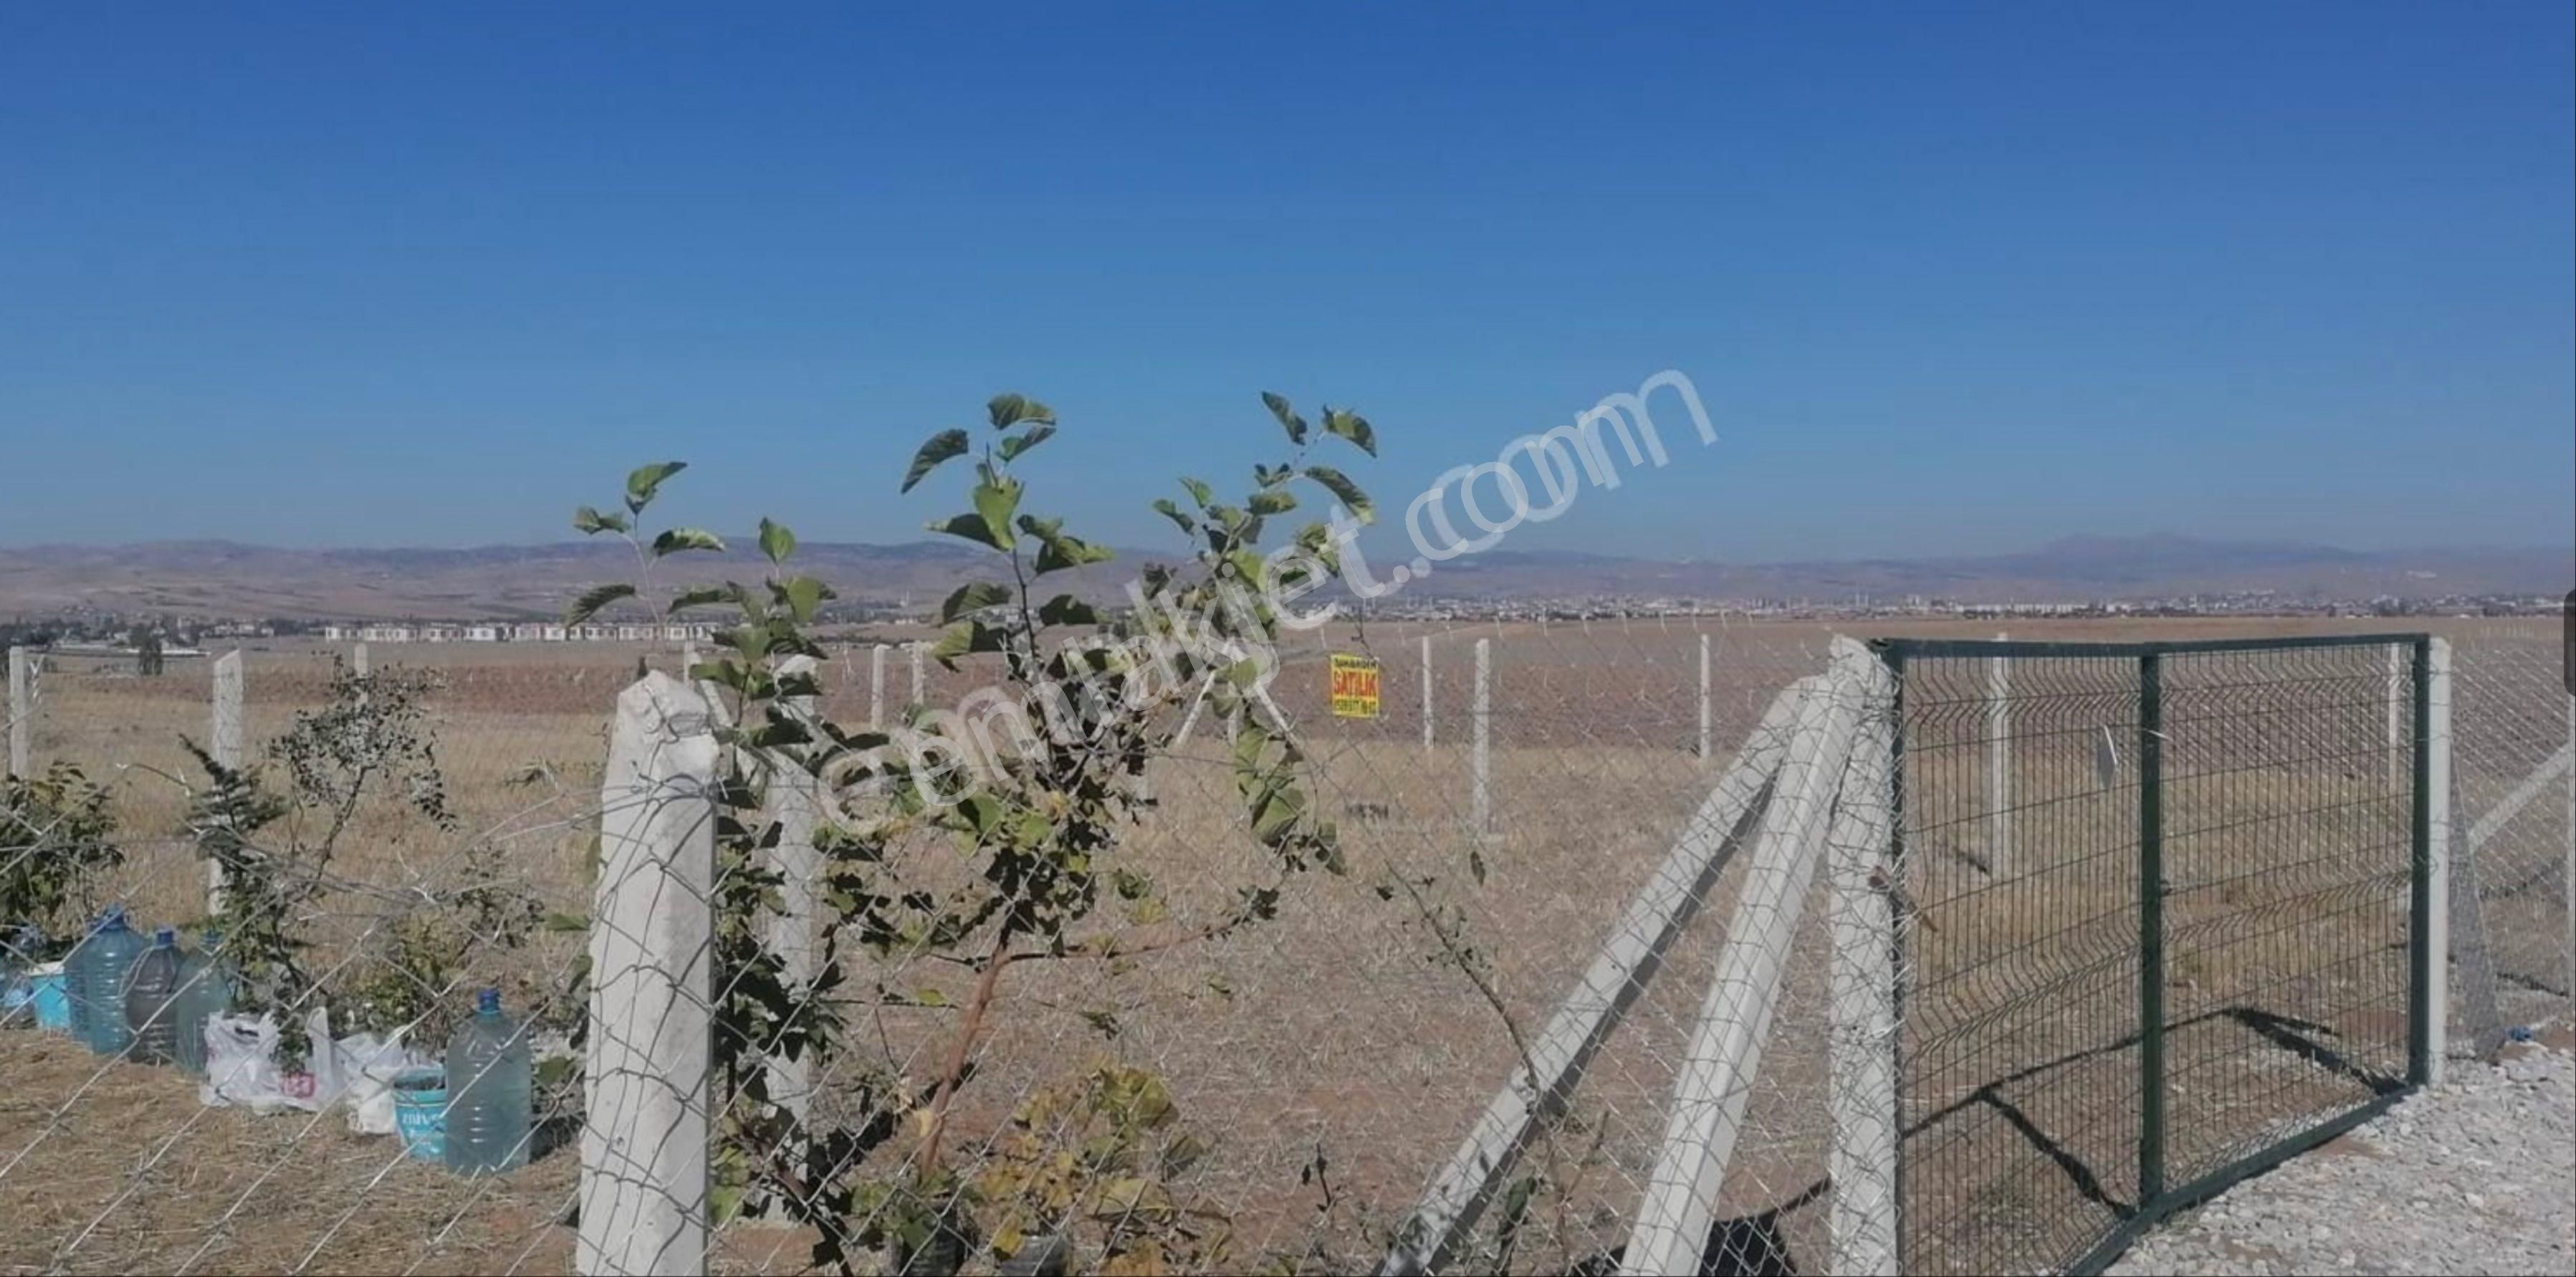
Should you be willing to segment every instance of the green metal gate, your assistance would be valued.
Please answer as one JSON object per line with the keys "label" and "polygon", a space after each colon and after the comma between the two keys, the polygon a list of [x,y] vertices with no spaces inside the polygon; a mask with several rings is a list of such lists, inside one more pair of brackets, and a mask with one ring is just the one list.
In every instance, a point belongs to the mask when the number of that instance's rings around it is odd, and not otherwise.
{"label": "green metal gate", "polygon": [[1894,639],[1875,645],[1899,681],[1899,869],[1911,913],[1902,937],[1899,1148],[1904,1272],[2098,1271],[2153,1221],[2340,1134],[2435,1075],[2440,1032],[2438,825],[2447,756],[2447,650],[2420,633],[2163,643],[2076,643]]}

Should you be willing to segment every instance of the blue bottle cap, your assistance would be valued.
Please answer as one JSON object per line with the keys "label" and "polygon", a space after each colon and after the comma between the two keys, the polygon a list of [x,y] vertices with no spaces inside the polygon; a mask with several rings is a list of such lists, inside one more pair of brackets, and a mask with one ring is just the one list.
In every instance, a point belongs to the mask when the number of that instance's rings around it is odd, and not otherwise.
{"label": "blue bottle cap", "polygon": [[155,947],[160,948],[174,947],[176,943],[176,932],[173,927],[163,926],[156,929],[154,937]]}
{"label": "blue bottle cap", "polygon": [[127,917],[125,906],[121,904],[111,904],[102,913],[99,924],[100,929],[116,929],[126,927]]}
{"label": "blue bottle cap", "polygon": [[488,1014],[497,1014],[500,1009],[500,994],[498,988],[484,988],[477,993],[477,1012]]}

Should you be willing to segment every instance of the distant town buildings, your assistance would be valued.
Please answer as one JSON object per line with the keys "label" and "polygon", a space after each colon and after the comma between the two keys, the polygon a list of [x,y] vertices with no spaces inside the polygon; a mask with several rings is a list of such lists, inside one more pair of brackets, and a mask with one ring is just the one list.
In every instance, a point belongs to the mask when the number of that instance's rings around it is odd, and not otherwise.
{"label": "distant town buildings", "polygon": [[477,622],[456,624],[326,623],[318,628],[324,642],[381,644],[444,643],[674,642],[712,641],[719,627],[710,622],[655,624],[588,624],[572,626],[556,623],[512,623]]}

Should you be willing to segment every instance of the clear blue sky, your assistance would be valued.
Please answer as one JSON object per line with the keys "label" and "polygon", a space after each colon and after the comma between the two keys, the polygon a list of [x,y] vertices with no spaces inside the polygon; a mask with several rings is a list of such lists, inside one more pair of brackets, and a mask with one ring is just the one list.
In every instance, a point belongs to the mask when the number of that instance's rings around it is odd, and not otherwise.
{"label": "clear blue sky", "polygon": [[2013,549],[2071,532],[2301,538],[2358,546],[2568,543],[2576,516],[2576,43],[2566,2],[2454,5],[1550,6],[821,6],[736,20],[704,6],[497,7],[8,5],[0,34],[0,543],[214,536],[289,544],[456,544],[549,539],[638,460],[689,458],[676,512],[726,530],[773,511],[814,539],[907,539],[948,501],[893,493],[912,446],[1009,388],[1054,402],[1067,430],[1043,452],[1032,502],[1112,541],[1159,543],[1146,503],[1170,473],[1250,462],[1274,440],[1257,391],[1360,408],[1387,443],[1370,483],[1391,499],[1668,367],[1695,379],[1724,433],[1713,449],[1677,442],[1672,464],[1511,543],[1734,560]]}

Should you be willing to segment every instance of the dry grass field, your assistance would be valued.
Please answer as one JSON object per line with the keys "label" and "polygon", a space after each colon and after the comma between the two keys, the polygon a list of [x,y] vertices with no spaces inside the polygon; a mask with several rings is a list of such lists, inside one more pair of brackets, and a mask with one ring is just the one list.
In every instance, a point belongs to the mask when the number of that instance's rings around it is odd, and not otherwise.
{"label": "dry grass field", "polygon": [[[1316,636],[1287,652],[1276,694],[1328,776],[1320,801],[1341,820],[1354,874],[1294,880],[1274,923],[1123,966],[1023,963],[960,1113],[963,1130],[992,1130],[1027,1090],[1103,1058],[1151,1067],[1169,1078],[1183,1121],[1212,1146],[1182,1185],[1231,1221],[1240,1263],[1275,1254],[1365,1263],[1518,1059],[1513,1039],[1546,1018],[1779,688],[1823,666],[1826,626],[1678,621],[1457,627],[1380,625]],[[2103,726],[2135,736],[2136,700],[2113,678],[2036,668],[2023,676],[2012,792],[2017,871],[1987,873],[1982,670],[1931,675],[1956,709],[1918,702],[1907,775],[1909,875],[1924,914],[1910,957],[1906,1089],[1909,1240],[1923,1270],[2050,1262],[2135,1200],[2135,774],[2102,783],[2091,741]],[[2371,669],[2298,669],[2308,704],[2220,677],[2171,683],[2168,949],[2175,1178],[2286,1123],[2368,1095],[2367,1072],[2403,1068],[2406,795],[2380,769],[2345,765],[2385,743]],[[59,1039],[0,1034],[0,1271],[561,1271],[569,1262],[570,1155],[559,1151],[500,1183],[462,1184],[323,1119],[204,1110],[173,1074],[94,1062]],[[666,647],[459,645],[376,648],[374,665],[432,669],[439,760],[460,829],[442,832],[388,804],[366,813],[340,872],[386,887],[435,884],[474,839],[500,845],[514,882],[551,912],[588,908],[588,851],[610,699],[642,663],[672,668]],[[1558,1272],[1623,1241],[1740,873],[1731,871],[1535,1160],[1547,1174],[1510,1266]],[[177,662],[159,679],[62,660],[46,673],[38,754],[73,761],[114,789],[129,859],[102,892],[151,921],[189,921],[202,909],[203,869],[176,839],[190,776],[177,736],[206,730],[205,665]],[[1823,911],[1809,907],[1721,1214],[1774,1220],[1802,1272],[1822,1263],[1825,1123]],[[1177,917],[1207,916],[1261,872],[1210,733],[1155,765],[1162,810],[1123,851],[1170,888]],[[2563,702],[2470,678],[2465,654],[2460,703],[2462,807],[2493,800],[2564,739]],[[247,653],[253,749],[325,695],[332,654],[283,642]],[[2401,628],[2397,622],[2015,622],[2015,638],[2135,640]],[[477,951],[455,996],[493,981],[519,1006],[563,978],[579,937],[547,934],[520,951]],[[1469,829],[1470,688],[1476,640],[1492,641],[1493,830]],[[2455,621],[2445,631],[2546,689],[2554,625]],[[954,1011],[897,1006],[865,1013],[871,1055],[901,1069],[947,1035]],[[1383,660],[1383,717],[1335,720],[1325,713],[1325,652],[1365,651]],[[797,1271],[805,1246],[779,1230],[735,1226],[719,1258],[728,1271]],[[361,896],[312,921],[334,952],[363,967],[381,908]],[[927,961],[891,970],[853,959],[858,988],[963,993],[959,970]],[[826,668],[826,712],[864,721],[870,672],[864,642]],[[2511,935],[2564,934],[2554,878],[2511,898]],[[1715,758],[1696,758],[1699,633],[1713,646]],[[1991,638],[1989,623],[1854,626],[1858,633]],[[926,700],[951,704],[979,680],[931,666]],[[1422,638],[1431,639],[1435,744],[1422,744]],[[2565,817],[2540,810],[2514,835],[2545,853]],[[900,651],[886,665],[888,703],[906,699],[910,672]],[[1372,889],[1393,875],[1418,885],[1419,899]],[[2516,961],[2540,977],[2557,942]]]}

